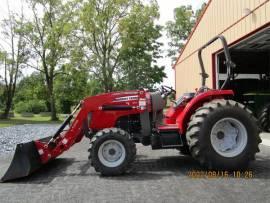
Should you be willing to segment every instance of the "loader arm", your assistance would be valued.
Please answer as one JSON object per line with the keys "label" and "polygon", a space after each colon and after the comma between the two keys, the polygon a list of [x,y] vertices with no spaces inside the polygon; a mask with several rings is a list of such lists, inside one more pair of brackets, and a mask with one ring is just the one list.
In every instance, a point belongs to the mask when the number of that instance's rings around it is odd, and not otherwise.
{"label": "loader arm", "polygon": [[[80,142],[84,135],[85,134],[84,123],[87,123],[87,118],[88,112],[86,108],[85,109],[84,101],[81,101],[79,104],[70,115],[63,123],[48,143],[45,143],[39,140],[35,141],[35,144],[37,149],[40,156],[41,161],[43,164],[48,162],[50,160],[55,158],[67,150],[76,143]],[[67,126],[74,116],[77,111],[79,111],[67,131],[64,131],[65,127]]]}

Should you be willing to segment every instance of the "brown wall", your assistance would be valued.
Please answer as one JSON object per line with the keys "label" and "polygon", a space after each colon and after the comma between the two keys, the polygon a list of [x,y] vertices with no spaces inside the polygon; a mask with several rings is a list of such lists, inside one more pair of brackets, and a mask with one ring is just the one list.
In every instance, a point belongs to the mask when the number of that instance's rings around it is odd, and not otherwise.
{"label": "brown wall", "polygon": [[[200,69],[196,50],[216,35],[223,34],[226,38],[229,44],[232,43],[264,25],[270,22],[270,1],[262,0],[212,0],[198,25],[191,37],[179,59],[175,67],[177,96],[181,95],[183,92],[192,91],[201,85],[200,74]],[[203,57],[207,73],[211,76],[207,79],[207,86],[212,88],[212,54],[221,48],[220,42],[216,42],[203,51]],[[245,8],[252,10],[257,9],[251,14],[250,14],[245,17]]]}

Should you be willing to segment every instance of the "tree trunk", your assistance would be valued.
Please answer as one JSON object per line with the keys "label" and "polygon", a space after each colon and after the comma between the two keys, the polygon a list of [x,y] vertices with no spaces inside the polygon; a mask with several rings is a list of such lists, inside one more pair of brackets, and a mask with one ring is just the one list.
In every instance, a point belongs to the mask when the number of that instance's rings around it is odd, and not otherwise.
{"label": "tree trunk", "polygon": [[106,74],[102,77],[106,78],[110,78],[108,79],[104,79],[103,85],[104,83],[104,89],[106,93],[114,91],[113,90],[113,86],[114,86],[113,82],[112,73],[109,73],[108,77]]}
{"label": "tree trunk", "polygon": [[8,96],[5,107],[5,109],[2,115],[1,114],[1,119],[8,119],[9,114],[12,104],[12,98],[9,96]]}
{"label": "tree trunk", "polygon": [[114,91],[113,90],[113,86],[114,85],[110,84],[110,82],[108,82],[104,84],[104,89],[106,93]]}
{"label": "tree trunk", "polygon": [[50,101],[51,115],[51,120],[53,121],[57,121],[58,119],[56,112],[56,108],[54,95],[53,88],[53,84],[49,84],[48,86],[49,90],[48,92],[49,92]]}
{"label": "tree trunk", "polygon": [[54,95],[52,95],[54,94],[50,95],[50,99],[51,113],[51,120],[55,121],[58,120],[57,114],[56,113],[56,109]]}

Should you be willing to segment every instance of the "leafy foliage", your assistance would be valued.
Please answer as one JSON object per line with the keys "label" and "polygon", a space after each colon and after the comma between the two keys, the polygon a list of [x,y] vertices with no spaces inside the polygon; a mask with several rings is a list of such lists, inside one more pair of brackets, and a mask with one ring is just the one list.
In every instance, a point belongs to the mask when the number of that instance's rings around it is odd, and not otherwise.
{"label": "leafy foliage", "polygon": [[55,77],[63,72],[61,68],[67,61],[70,46],[70,39],[73,28],[74,21],[73,20],[75,8],[77,4],[77,1],[66,1],[64,2],[60,0],[30,0],[29,3],[32,9],[34,19],[25,23],[23,30],[25,38],[28,42],[28,46],[31,51],[31,56],[36,60],[38,65],[28,64],[28,65],[44,74],[47,89],[50,100],[51,120],[57,120],[55,103],[54,82]]}
{"label": "leafy foliage", "polygon": [[119,22],[128,14],[128,10],[131,8],[134,1],[124,0],[88,0],[83,6],[80,21],[82,25],[83,33],[82,40],[85,45],[85,55],[89,61],[88,63],[91,68],[91,72],[100,80],[105,92],[112,91],[114,86],[114,80],[113,76],[118,67],[119,63],[119,52],[121,45],[120,37],[118,32]]}
{"label": "leafy foliage", "polygon": [[90,77],[88,71],[84,69],[79,69],[79,70],[72,68],[71,67],[67,74],[60,75],[56,78],[55,85],[55,89],[57,105],[59,111],[65,113],[70,113],[71,111],[71,107],[75,105],[86,96],[94,95],[101,91],[97,82],[93,79],[89,80]]}
{"label": "leafy foliage", "polygon": [[203,11],[207,5],[207,3],[203,3],[199,9],[195,12],[195,16],[198,21],[198,17],[199,19]]}
{"label": "leafy foliage", "polygon": [[191,31],[194,26],[196,21],[200,16],[203,10],[206,6],[208,4],[204,3],[201,6],[195,13],[190,5],[186,6],[181,6],[174,9],[174,20],[172,21],[168,21],[166,25],[166,27],[167,35],[170,40],[169,44],[170,48],[168,51],[168,56],[172,58],[172,63],[175,63],[177,58],[177,54],[180,52],[183,47]]}
{"label": "leafy foliage", "polygon": [[174,9],[174,21],[168,21],[166,25],[167,35],[170,39],[170,40],[169,44],[170,48],[168,51],[168,56],[173,58],[172,59],[173,64],[176,60],[176,55],[182,48],[192,29],[195,23],[195,20],[194,13],[191,6],[182,6]]}
{"label": "leafy foliage", "polygon": [[19,17],[13,13],[8,9],[8,18],[4,19],[1,24],[2,31],[3,37],[4,35],[6,45],[4,50],[0,51],[0,68],[4,73],[2,78],[1,78],[4,84],[3,93],[4,113],[0,116],[5,119],[8,118],[9,113],[12,107],[12,106],[17,84],[17,81],[21,74],[21,70],[24,66],[24,64],[28,61],[29,57],[28,55],[28,51],[25,46],[25,42],[23,38],[23,33],[19,30],[22,28],[24,20],[24,16],[23,14]]}
{"label": "leafy foliage", "polygon": [[31,100],[27,101],[21,101],[15,104],[15,111],[18,113],[30,112],[32,113],[39,114],[41,112],[46,112],[47,110],[47,108],[45,102],[40,100]]}
{"label": "leafy foliage", "polygon": [[44,76],[39,72],[35,72],[31,74],[31,75],[24,78],[19,82],[16,94],[14,98],[15,110],[17,113],[28,112],[37,113],[46,111],[50,110],[49,100],[48,97],[48,93],[46,90],[46,85],[44,80]]}
{"label": "leafy foliage", "polygon": [[144,87],[150,87],[156,83],[160,83],[165,75],[164,72],[164,67],[160,67],[154,64],[156,59],[159,58],[160,48],[161,44],[156,41],[161,35],[160,33],[161,27],[154,24],[154,22],[159,16],[158,7],[155,1],[150,1],[150,5],[145,5],[137,0],[107,0],[103,1],[97,0],[89,0],[83,5],[82,14],[80,20],[82,24],[83,33],[81,38],[84,45],[85,54],[83,54],[86,58],[91,71],[96,79],[98,79],[105,92],[121,89]]}
{"label": "leafy foliage", "polygon": [[[55,88],[56,102],[57,110],[62,113],[70,113],[71,107],[77,104],[80,100],[89,95],[94,95],[100,92],[99,86],[98,82],[94,79],[90,79],[88,71],[83,69],[79,70],[72,68],[67,67],[66,74],[62,74],[55,78]],[[15,110],[20,113],[23,112],[30,112],[35,113],[41,111],[50,111],[50,101],[48,95],[44,78],[44,75],[39,72],[35,72],[28,76],[25,77],[19,82],[17,91],[14,100],[15,106]],[[35,101],[37,103],[37,107],[34,106],[32,101]],[[44,103],[46,108],[42,108]]]}
{"label": "leafy foliage", "polygon": [[[152,89],[155,84],[162,82],[165,76],[164,69],[156,63],[160,56],[162,44],[158,41],[161,35],[162,27],[155,23],[159,16],[159,9],[155,0],[142,1],[138,0],[69,0],[65,1],[57,0],[26,0],[34,18],[22,21],[20,25],[16,27],[16,32],[21,34],[24,60],[20,63],[24,66],[30,67],[38,71],[24,78],[19,82],[14,99],[16,111],[42,111],[45,104],[47,110],[52,112],[51,120],[57,119],[57,111],[69,113],[72,106],[86,96],[103,92],[107,92],[124,89],[137,89],[141,87]],[[12,60],[3,53],[1,58],[12,64]],[[36,101],[37,107],[32,106]]]}
{"label": "leafy foliage", "polygon": [[40,72],[34,72],[29,76],[24,77],[20,82],[19,82],[16,94],[14,100],[15,103],[19,103],[17,102],[22,101],[26,102],[29,100],[43,100],[49,102],[48,95],[45,82],[44,77]]}
{"label": "leafy foliage", "polygon": [[119,27],[122,45],[120,52],[121,66],[121,70],[119,75],[118,73],[118,84],[120,89],[138,89],[143,87],[146,88],[153,88],[154,84],[162,82],[163,78],[166,76],[164,72],[164,67],[161,67],[156,64],[158,58],[160,58],[160,48],[162,44],[157,41],[161,36],[161,26],[155,25],[155,21],[159,16],[158,5],[153,3],[149,6],[145,6],[141,4],[134,5],[129,15],[122,20]]}

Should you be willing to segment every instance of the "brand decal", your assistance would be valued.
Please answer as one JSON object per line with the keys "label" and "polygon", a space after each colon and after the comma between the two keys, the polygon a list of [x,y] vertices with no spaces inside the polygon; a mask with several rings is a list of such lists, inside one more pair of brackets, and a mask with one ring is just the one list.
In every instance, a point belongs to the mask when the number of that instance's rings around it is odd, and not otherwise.
{"label": "brand decal", "polygon": [[130,101],[134,100],[138,100],[138,96],[124,96],[126,97],[121,97],[115,98],[114,102]]}

